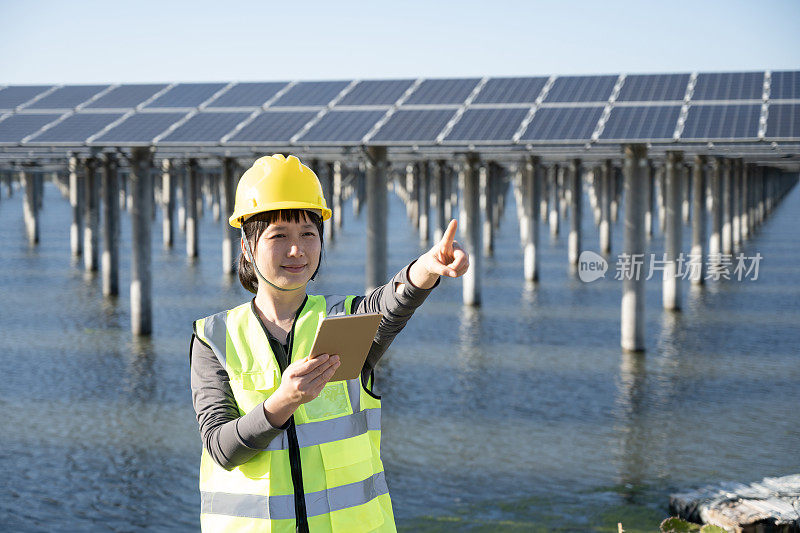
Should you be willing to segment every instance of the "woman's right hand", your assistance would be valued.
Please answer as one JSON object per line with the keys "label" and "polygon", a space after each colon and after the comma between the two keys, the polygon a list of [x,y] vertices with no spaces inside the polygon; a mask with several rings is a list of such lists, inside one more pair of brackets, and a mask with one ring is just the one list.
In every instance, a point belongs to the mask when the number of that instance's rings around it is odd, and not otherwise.
{"label": "woman's right hand", "polygon": [[308,356],[289,365],[283,373],[279,390],[290,403],[298,405],[309,402],[316,398],[331,378],[340,364],[338,355],[322,354],[313,358]]}
{"label": "woman's right hand", "polygon": [[280,387],[262,404],[268,421],[274,427],[283,426],[301,404],[309,402],[316,398],[341,364],[338,355],[322,354],[314,358],[306,357],[289,365],[283,372]]}

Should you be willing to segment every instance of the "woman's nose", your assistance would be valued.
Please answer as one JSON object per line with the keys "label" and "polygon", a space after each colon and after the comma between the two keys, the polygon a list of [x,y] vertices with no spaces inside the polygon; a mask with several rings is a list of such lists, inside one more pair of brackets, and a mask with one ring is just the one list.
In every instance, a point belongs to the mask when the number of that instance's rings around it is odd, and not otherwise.
{"label": "woman's nose", "polygon": [[293,243],[290,247],[289,252],[289,256],[300,256],[304,255],[303,251],[302,250],[298,245],[294,244]]}

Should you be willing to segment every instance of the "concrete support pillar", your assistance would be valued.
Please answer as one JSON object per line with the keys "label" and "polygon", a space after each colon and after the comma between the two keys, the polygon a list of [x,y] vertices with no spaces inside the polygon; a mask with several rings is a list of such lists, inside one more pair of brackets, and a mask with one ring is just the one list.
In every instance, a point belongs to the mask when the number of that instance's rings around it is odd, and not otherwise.
{"label": "concrete support pillar", "polygon": [[220,182],[221,180],[216,173],[209,173],[208,176],[210,188],[210,193],[212,209],[212,214],[214,222],[218,222],[221,220],[220,191]]}
{"label": "concrete support pillar", "polygon": [[367,212],[367,218],[366,225],[367,229],[366,280],[366,292],[386,283],[387,261],[387,189],[386,176],[388,168],[387,151],[385,147],[373,146],[367,148],[366,190]]}
{"label": "concrete support pillar", "polygon": [[459,182],[462,204],[459,223],[463,238],[463,245],[470,258],[470,267],[462,278],[463,282],[463,301],[464,305],[479,306],[481,301],[480,286],[480,271],[482,262],[479,199],[480,190],[479,175],[479,159],[477,155],[470,153],[461,159]]}
{"label": "concrete support pillar", "polygon": [[128,178],[127,174],[122,174],[118,177],[120,178],[119,187],[120,185],[119,198],[119,207],[120,211],[126,211],[128,208],[128,188],[127,186],[128,182]]}
{"label": "concrete support pillar", "polygon": [[645,174],[643,178],[645,193],[644,192],[645,204],[644,220],[645,230],[645,234],[648,240],[653,236],[653,214],[654,186],[655,167],[652,160],[648,160],[645,170]]}
{"label": "concrete support pillar", "polygon": [[582,187],[581,159],[573,159],[570,163],[569,171],[570,181],[570,231],[568,239],[568,253],[569,263],[574,266],[577,266],[580,253],[581,243],[581,235]]}
{"label": "concrete support pillar", "polygon": [[536,282],[539,278],[539,218],[540,196],[543,168],[538,157],[531,156],[524,162],[522,173],[522,182],[523,216],[525,220],[524,248],[523,255],[524,277],[526,281]]}
{"label": "concrete support pillar", "polygon": [[490,162],[480,170],[480,185],[481,189],[480,198],[480,206],[483,214],[482,227],[482,234],[483,254],[488,257],[492,256],[494,251],[494,210],[497,182],[500,178],[501,169],[495,162]]}
{"label": "concrete support pillar", "polygon": [[716,265],[720,264],[720,256],[722,248],[722,239],[721,235],[722,229],[723,212],[722,205],[722,179],[723,163],[719,157],[713,159],[710,178],[711,214],[711,232],[709,240],[709,263]]}
{"label": "concrete support pillar", "polygon": [[687,165],[683,165],[681,169],[682,181],[682,219],[684,224],[688,224],[690,222],[691,212],[691,203],[692,183],[691,185],[692,177],[690,167]]}
{"label": "concrete support pillar", "polygon": [[419,197],[418,215],[419,219],[417,224],[418,228],[420,243],[421,247],[427,247],[429,243],[430,233],[429,215],[430,207],[430,166],[428,161],[423,161],[418,164],[418,174]]}
{"label": "concrete support pillar", "polygon": [[83,203],[84,189],[83,182],[78,171],[78,158],[70,155],[68,164],[69,172],[70,201],[72,213],[72,221],[70,229],[70,235],[71,251],[73,256],[78,256],[82,255],[83,247],[82,233]]}
{"label": "concrete support pillar", "polygon": [[550,177],[549,182],[550,187],[549,206],[549,224],[551,237],[556,238],[559,233],[559,190],[558,183],[559,165],[555,164],[549,168]]}
{"label": "concrete support pillar", "polygon": [[23,214],[29,246],[37,245],[39,241],[39,230],[38,211],[36,207],[36,189],[35,176],[33,172],[23,170],[18,174],[25,191],[23,199]]}
{"label": "concrete support pillar", "polygon": [[449,200],[446,204],[446,213],[448,222],[452,219],[458,217],[457,212],[459,208],[458,198],[459,190],[458,181],[459,183],[459,177],[456,172],[452,167],[448,167],[448,173],[447,188],[449,196]]}
{"label": "concrete support pillar", "polygon": [[84,160],[85,188],[84,237],[84,269],[88,272],[94,272],[98,270],[99,254],[99,218],[100,182],[97,178],[97,161],[94,157]]}
{"label": "concrete support pillar", "polygon": [[599,241],[601,253],[605,254],[609,254],[611,250],[611,234],[610,207],[612,192],[612,179],[613,169],[611,160],[606,160],[601,169],[599,199],[601,212],[599,230]]}
{"label": "concrete support pillar", "polygon": [[706,215],[705,202],[706,178],[706,156],[697,155],[694,161],[692,185],[693,189],[692,200],[692,246],[690,256],[690,279],[692,284],[699,285],[704,284],[705,270]]}
{"label": "concrete support pillar", "polygon": [[625,219],[624,226],[623,249],[624,257],[630,258],[628,265],[629,270],[623,277],[623,284],[621,306],[621,348],[629,352],[639,352],[645,349],[644,335],[645,323],[644,315],[645,291],[645,277],[641,271],[643,265],[638,261],[645,256],[646,244],[644,225],[644,217],[645,191],[641,185],[646,176],[647,160],[647,151],[645,145],[627,145],[624,149],[625,154],[624,169],[624,196],[625,204],[624,213]]}
{"label": "concrete support pillar", "polygon": [[742,162],[741,158],[732,161],[731,183],[732,187],[731,203],[732,237],[733,246],[734,250],[738,250],[741,245],[741,190]]}
{"label": "concrete support pillar", "polygon": [[230,275],[236,272],[236,268],[235,263],[239,248],[239,238],[240,232],[229,224],[228,220],[234,209],[236,177],[237,164],[235,159],[226,156],[222,161],[220,188],[220,208],[223,219],[222,226],[222,272],[226,275]]}
{"label": "concrete support pillar", "polygon": [[44,188],[44,175],[40,172],[35,173],[36,195],[35,194],[36,201],[36,207],[37,211],[41,211],[43,206]]}
{"label": "concrete support pillar", "polygon": [[332,211],[333,209],[332,221],[334,228],[334,233],[338,232],[342,228],[343,222],[343,212],[342,208],[343,192],[342,163],[336,160],[333,164],[333,204]]}
{"label": "concrete support pillar", "polygon": [[681,293],[678,274],[679,261],[678,261],[681,250],[682,230],[681,223],[682,175],[682,152],[667,152],[667,156],[665,168],[666,223],[665,232],[665,257],[663,273],[663,308],[669,310],[679,310],[681,306]]}
{"label": "concrete support pillar", "polygon": [[743,241],[750,238],[751,230],[751,203],[750,198],[751,194],[750,179],[750,169],[751,165],[747,164],[742,164],[740,169],[742,174],[741,179],[741,203],[740,224],[741,240]]}
{"label": "concrete support pillar", "polygon": [[566,219],[568,215],[569,197],[571,188],[569,183],[571,179],[569,175],[569,169],[567,165],[560,166],[558,176],[557,175],[559,194],[559,215],[562,220]]}
{"label": "concrete support pillar", "polygon": [[722,208],[723,213],[722,230],[722,254],[732,254],[733,235],[732,230],[732,176],[731,161],[727,159],[723,160],[722,175]]}
{"label": "concrete support pillar", "polygon": [[436,223],[434,233],[434,242],[438,242],[443,236],[449,221],[446,212],[446,203],[449,198],[449,193],[447,189],[448,175],[448,169],[444,160],[439,160],[435,162],[433,169],[433,185],[436,195],[436,203],[435,207],[436,213]]}
{"label": "concrete support pillar", "polygon": [[152,165],[149,148],[132,148],[130,175],[132,199],[130,211],[131,217],[131,284],[130,289],[131,311],[131,325],[133,335],[149,335],[152,331],[151,272],[151,235],[150,231],[153,196],[150,170]]}
{"label": "concrete support pillar", "polygon": [[665,169],[663,165],[657,169],[656,175],[658,186],[658,207],[659,229],[660,233],[663,235],[665,231],[666,221],[666,206],[665,183]]}
{"label": "concrete support pillar", "polygon": [[172,248],[174,241],[173,219],[175,202],[175,177],[173,174],[172,164],[171,160],[166,158],[162,160],[161,171],[161,183],[162,231],[163,242],[164,248],[168,249]]}
{"label": "concrete support pillar", "polygon": [[103,250],[101,258],[102,278],[102,288],[104,296],[117,296],[119,292],[119,254],[118,249],[120,237],[119,204],[119,189],[117,171],[117,162],[114,154],[104,154],[101,160],[103,165],[102,180],[103,204]]}
{"label": "concrete support pillar", "polygon": [[764,222],[766,212],[765,187],[765,173],[763,167],[758,167],[756,190],[758,195],[757,206],[757,218],[759,226]]}
{"label": "concrete support pillar", "polygon": [[548,167],[547,169],[542,171],[542,178],[540,194],[540,205],[539,210],[541,222],[548,223],[549,211],[548,200],[550,196],[550,190],[551,186],[550,181],[552,170]]}
{"label": "concrete support pillar", "polygon": [[419,171],[417,163],[411,163],[406,166],[406,172],[405,189],[408,196],[406,203],[407,215],[413,223],[415,229],[418,229],[419,215],[419,200],[418,175]]}
{"label": "concrete support pillar", "polygon": [[610,216],[611,223],[616,223],[618,220],[619,205],[620,201],[622,180],[620,179],[621,169],[613,167],[610,174],[611,178]]}
{"label": "concrete support pillar", "polygon": [[202,200],[199,194],[199,175],[197,161],[191,158],[187,163],[186,170],[186,189],[185,193],[186,201],[186,247],[187,257],[194,258],[198,257],[198,205]]}
{"label": "concrete support pillar", "polygon": [[5,182],[7,194],[8,199],[13,197],[14,184],[13,183],[13,177],[11,172],[7,172],[5,175]]}
{"label": "concrete support pillar", "polygon": [[[333,186],[334,164],[333,162],[328,162],[323,166],[318,164],[317,169],[323,172],[319,172],[315,171],[320,179],[323,189],[323,193],[326,204],[331,209],[333,205]],[[327,242],[332,243],[335,241],[335,226],[332,219],[324,225],[325,238]]]}
{"label": "concrete support pillar", "polygon": [[176,199],[178,210],[177,214],[178,222],[178,228],[181,233],[185,233],[186,229],[187,203],[187,163],[185,160],[181,166],[175,166],[176,188]]}

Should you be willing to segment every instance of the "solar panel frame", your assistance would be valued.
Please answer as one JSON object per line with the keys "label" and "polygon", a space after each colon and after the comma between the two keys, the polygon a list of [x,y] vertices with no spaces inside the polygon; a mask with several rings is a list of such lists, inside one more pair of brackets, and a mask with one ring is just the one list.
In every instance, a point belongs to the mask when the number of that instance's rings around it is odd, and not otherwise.
{"label": "solar panel frame", "polygon": [[289,89],[270,105],[271,108],[285,107],[324,107],[330,104],[351,82],[349,81],[310,81],[306,82],[298,82]]}
{"label": "solar panel frame", "polygon": [[337,103],[337,106],[390,106],[395,104],[411,86],[415,81],[412,79],[401,79],[397,80],[365,80],[361,81]]}
{"label": "solar panel frame", "polygon": [[556,78],[552,86],[543,100],[544,103],[574,103],[607,102],[619,77],[618,75],[600,75],[596,76],[563,76]]}
{"label": "solar panel frame", "polygon": [[535,142],[540,141],[557,143],[574,142],[586,142],[590,139],[604,110],[604,106],[576,106],[572,107],[544,107],[537,109],[532,119],[520,137],[520,142]]}
{"label": "solar panel frame", "polygon": [[192,116],[185,122],[165,136],[157,141],[157,145],[218,145],[223,137],[230,133],[250,116],[250,112],[233,112],[203,111]]}
{"label": "solar panel frame", "polygon": [[86,102],[101,92],[109,88],[109,84],[103,85],[69,85],[60,87],[51,93],[27,106],[26,109],[47,110],[66,110],[73,109]]}
{"label": "solar panel frame", "polygon": [[[435,141],[439,135],[456,113],[457,109],[450,108],[406,109],[399,108],[369,140],[370,144],[399,144],[403,145]],[[409,134],[401,134],[405,131]]]}
{"label": "solar panel frame", "polygon": [[[682,106],[678,105],[652,105],[650,106],[615,106],[611,111],[609,116],[599,137],[597,142],[616,142],[633,140],[640,141],[669,142],[673,140],[673,136],[676,129]],[[625,135],[618,135],[619,131],[625,132]]]}
{"label": "solar panel frame", "polygon": [[216,98],[207,105],[205,109],[224,108],[258,108],[262,106],[284,88],[288,85],[288,82],[239,82],[227,91]]}
{"label": "solar panel frame", "polygon": [[771,74],[770,89],[770,100],[793,99],[800,100],[800,71],[773,71]]}
{"label": "solar panel frame", "polygon": [[108,146],[148,146],[153,144],[154,139],[165,132],[173,125],[180,121],[186,116],[186,112],[148,112],[133,114],[89,143],[93,145]]}
{"label": "solar panel frame", "polygon": [[184,109],[189,109],[196,108],[209,99],[228,84],[222,83],[181,83],[172,87],[163,94],[145,106],[145,109],[161,108]]}
{"label": "solar panel frame", "polygon": [[230,145],[288,145],[291,139],[295,135],[311,120],[317,115],[318,111],[301,110],[273,110],[269,109],[256,116],[254,120],[247,124],[223,144]]}
{"label": "solar panel frame", "polygon": [[0,91],[0,110],[13,110],[52,88],[54,86],[40,85],[27,85],[23,86],[8,86]]}
{"label": "solar panel frame", "polygon": [[513,144],[513,137],[529,112],[529,108],[473,108],[467,109],[443,140],[443,144],[469,144],[473,143],[492,144]]}
{"label": "solar panel frame", "polygon": [[385,116],[386,110],[338,110],[334,109],[326,114],[296,141],[300,144],[351,145],[361,144],[362,140],[372,129],[379,120]]}
{"label": "solar panel frame", "polygon": [[490,78],[478,94],[472,104],[532,104],[536,101],[549,78],[547,77],[508,77],[504,78]]}
{"label": "solar panel frame", "polygon": [[37,134],[24,144],[39,145],[56,145],[83,146],[89,138],[98,133],[110,124],[122,117],[124,113],[79,112],[71,115],[49,128]]}
{"label": "solar panel frame", "polygon": [[692,101],[762,100],[764,72],[732,72],[730,73],[702,73],[698,74],[692,96]]}
{"label": "solar panel frame", "polygon": [[0,145],[19,145],[23,139],[35,133],[47,125],[57,120],[63,115],[60,113],[17,113],[8,116],[0,121]]}
{"label": "solar panel frame", "polygon": [[127,84],[116,87],[102,96],[86,105],[83,109],[132,109],[151,98],[160,91],[166,88],[168,84]]}
{"label": "solar panel frame", "polygon": [[[757,140],[761,110],[761,104],[706,104],[704,105],[692,105],[689,109],[680,140],[685,141],[691,140],[723,142],[730,141]],[[731,135],[723,135],[731,129],[737,130]]]}
{"label": "solar panel frame", "polygon": [[781,140],[796,139],[800,138],[800,103],[787,103],[785,104],[770,104],[768,110],[767,125],[765,134],[765,138],[769,140]]}
{"label": "solar panel frame", "polygon": [[453,104],[460,105],[464,103],[481,80],[480,78],[460,78],[458,79],[428,79],[423,81],[409,96],[403,105],[434,105]]}
{"label": "solar panel frame", "polygon": [[616,99],[617,102],[645,102],[680,101],[684,100],[691,75],[687,73],[681,74],[638,74],[626,76],[625,80]]}

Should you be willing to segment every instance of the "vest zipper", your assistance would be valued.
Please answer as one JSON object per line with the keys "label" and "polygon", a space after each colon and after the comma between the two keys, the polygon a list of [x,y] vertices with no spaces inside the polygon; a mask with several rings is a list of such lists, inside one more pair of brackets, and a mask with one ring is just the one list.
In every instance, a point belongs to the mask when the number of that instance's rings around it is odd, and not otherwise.
{"label": "vest zipper", "polygon": [[[289,418],[289,426],[287,432],[289,443],[289,457],[294,496],[296,520],[296,533],[309,533],[309,529],[304,494],[299,443],[297,437],[294,415]],[[287,338],[288,352],[283,354],[285,358],[278,357],[278,354],[274,354],[282,374],[291,362],[294,331],[297,319],[306,305],[307,295],[296,314]],[[252,310],[267,336],[268,341],[272,338],[256,311],[253,298],[251,305]],[[275,344],[281,345],[277,341]]]}

